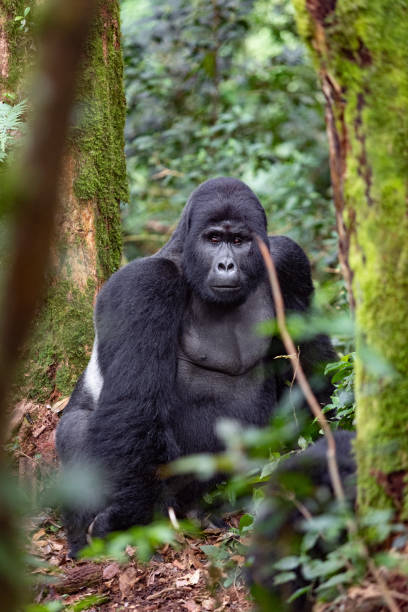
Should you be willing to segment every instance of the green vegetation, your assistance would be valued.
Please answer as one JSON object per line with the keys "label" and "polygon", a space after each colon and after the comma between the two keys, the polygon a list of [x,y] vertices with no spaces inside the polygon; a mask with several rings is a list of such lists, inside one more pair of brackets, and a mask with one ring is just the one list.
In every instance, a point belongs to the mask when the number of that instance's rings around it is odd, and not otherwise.
{"label": "green vegetation", "polygon": [[[334,220],[330,197],[328,155],[323,116],[323,100],[313,68],[296,33],[293,8],[288,0],[214,3],[173,0],[164,6],[159,2],[122,2],[126,94],[128,105],[126,129],[126,148],[130,186],[130,202],[123,215],[125,235],[141,234],[149,220],[156,219],[171,225],[175,223],[191,191],[202,181],[215,176],[230,175],[243,179],[256,191],[267,211],[271,233],[286,233],[301,243],[314,262],[319,261],[322,269],[336,266]],[[131,258],[140,253],[140,242],[125,242],[126,256]]]}

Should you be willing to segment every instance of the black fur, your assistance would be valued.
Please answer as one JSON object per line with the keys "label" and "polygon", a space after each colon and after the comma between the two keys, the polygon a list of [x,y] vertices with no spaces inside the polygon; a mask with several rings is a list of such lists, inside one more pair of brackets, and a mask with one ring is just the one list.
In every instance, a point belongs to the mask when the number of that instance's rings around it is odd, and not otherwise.
{"label": "black fur", "polygon": [[[98,360],[104,386],[96,401],[88,387],[86,375],[81,376],[57,430],[57,449],[63,465],[88,463],[101,469],[106,480],[105,502],[97,507],[67,508],[65,522],[72,555],[85,545],[87,527],[93,521],[92,534],[102,536],[111,531],[150,521],[155,505],[169,503],[166,490],[155,474],[160,464],[184,454],[206,450],[213,452],[221,447],[214,428],[217,418],[228,416],[257,425],[265,424],[285,387],[286,369],[278,374],[262,366],[284,351],[279,342],[257,338],[250,330],[253,320],[273,317],[274,310],[262,260],[253,236],[257,234],[267,243],[265,212],[253,192],[241,181],[231,178],[220,178],[204,182],[190,197],[177,228],[169,242],[154,256],[132,262],[114,274],[100,291],[95,311],[95,328],[98,339]],[[287,237],[269,237],[270,251],[275,262],[287,308],[302,312],[308,308],[313,290],[308,259],[300,247]],[[300,347],[302,360],[309,371],[320,362],[334,359],[335,355],[328,339],[320,337]],[[180,512],[195,498],[191,488],[183,487],[172,501]],[[235,269],[236,287],[223,287],[224,264]],[[218,243],[206,234],[206,227],[217,227],[221,237]],[[321,401],[327,400],[331,385],[326,384]]]}

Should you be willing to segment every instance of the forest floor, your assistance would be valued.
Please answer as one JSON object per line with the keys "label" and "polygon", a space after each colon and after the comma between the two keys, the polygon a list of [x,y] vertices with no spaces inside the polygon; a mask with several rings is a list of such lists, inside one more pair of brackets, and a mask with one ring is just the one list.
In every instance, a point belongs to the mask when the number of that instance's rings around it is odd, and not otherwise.
{"label": "forest floor", "polygon": [[[248,590],[238,576],[245,558],[235,555],[234,562],[237,572],[237,579],[227,588],[220,586],[226,577],[221,569],[214,567],[201,549],[202,545],[222,546],[227,537],[231,537],[231,533],[224,529],[207,529],[197,537],[180,536],[177,548],[166,545],[158,550],[150,562],[143,564],[137,561],[135,548],[128,546],[126,550],[127,562],[119,564],[116,560],[93,561],[87,560],[73,561],[68,558],[65,537],[59,518],[51,511],[43,511],[42,515],[30,521],[30,554],[42,563],[31,572],[35,579],[32,599],[36,604],[54,601],[62,602],[65,612],[85,610],[105,611],[112,610],[142,610],[146,612],[159,610],[197,612],[203,610],[215,611],[232,610],[243,612],[252,609]],[[30,403],[20,403],[13,414],[11,429],[14,433],[12,448],[18,464],[20,478],[29,488],[33,497],[38,496],[43,482],[56,467],[55,440],[55,429],[61,412],[66,404],[66,400],[62,400],[51,407]],[[239,519],[233,516],[229,522],[236,527]]]}
{"label": "forest floor", "polygon": [[206,533],[199,539],[188,539],[181,543],[178,551],[167,545],[158,551],[148,564],[140,564],[135,558],[135,549],[129,545],[126,551],[129,560],[121,565],[115,561],[94,562],[87,560],[73,562],[67,559],[67,553],[63,531],[49,532],[55,524],[51,518],[43,521],[42,527],[32,534],[31,553],[45,562],[46,566],[33,570],[38,580],[34,596],[35,602],[59,601],[66,606],[65,610],[140,610],[151,612],[157,610],[198,612],[202,610],[215,611],[229,610],[244,611],[252,609],[247,590],[242,583],[225,588],[219,587],[221,572],[212,567],[200,548],[202,544],[218,545],[222,542],[223,533]]}
{"label": "forest floor", "polygon": [[[87,560],[73,561],[68,558],[64,532],[58,515],[52,510],[41,510],[42,514],[29,521],[29,552],[40,563],[30,569],[34,582],[31,600],[36,603],[61,602],[63,612],[76,612],[87,610],[98,612],[131,610],[179,612],[220,611],[227,610],[245,612],[254,609],[249,592],[242,579],[243,556],[232,553],[229,566],[235,568],[231,582],[231,569],[228,575],[230,579],[228,589],[222,586],[226,578],[225,561],[220,568],[211,563],[201,547],[205,545],[223,548],[226,552],[231,548],[225,545],[227,539],[237,538],[236,534],[226,529],[205,529],[197,538],[180,534],[176,548],[165,545],[145,564],[138,562],[135,548],[128,546],[126,550],[126,562],[120,564],[112,559],[96,561]],[[67,403],[67,398],[54,403],[53,407],[22,402],[17,406],[11,419],[9,448],[16,458],[20,479],[31,492],[34,501],[41,492],[42,484],[57,468],[55,448],[55,429],[61,412]],[[408,575],[380,568],[383,587],[369,575],[361,584],[349,588],[334,602],[314,605],[315,612],[384,612],[390,608],[384,605],[384,588],[394,601],[396,611],[408,612]],[[231,527],[238,527],[239,515],[227,519]]]}

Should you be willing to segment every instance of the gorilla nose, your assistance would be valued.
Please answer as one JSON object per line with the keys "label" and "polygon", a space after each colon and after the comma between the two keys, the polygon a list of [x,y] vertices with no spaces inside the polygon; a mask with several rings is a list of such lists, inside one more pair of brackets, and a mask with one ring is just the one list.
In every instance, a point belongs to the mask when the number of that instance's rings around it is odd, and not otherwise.
{"label": "gorilla nose", "polygon": [[212,286],[222,288],[237,288],[239,285],[239,276],[237,267],[233,259],[229,257],[223,257],[215,263],[212,281]]}
{"label": "gorilla nose", "polygon": [[235,265],[233,261],[231,260],[225,259],[225,260],[218,262],[217,268],[219,272],[229,274],[234,272],[235,270]]}

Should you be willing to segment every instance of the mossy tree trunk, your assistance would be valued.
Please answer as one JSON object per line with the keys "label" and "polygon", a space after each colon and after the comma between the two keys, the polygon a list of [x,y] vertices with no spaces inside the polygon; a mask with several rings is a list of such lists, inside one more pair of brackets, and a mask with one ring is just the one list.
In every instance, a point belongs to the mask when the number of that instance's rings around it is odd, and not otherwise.
{"label": "mossy tree trunk", "polygon": [[[123,89],[123,66],[120,42],[119,8],[117,0],[99,0],[98,13],[86,51],[86,61],[82,71],[73,117],[74,124],[71,129],[60,186],[60,205],[57,223],[57,239],[53,248],[48,293],[35,324],[18,379],[16,399],[31,398],[37,401],[49,401],[70,393],[90,354],[93,340],[92,316],[94,299],[102,283],[119,267],[121,259],[120,200],[127,200],[127,191],[123,133],[125,114],[125,105]],[[1,69],[3,99],[17,93],[17,100],[25,95],[22,50],[30,37],[22,31],[15,19],[31,3],[26,0],[9,0],[0,7],[0,43],[4,51]]]}
{"label": "mossy tree trunk", "polygon": [[330,147],[332,181],[337,215],[342,265],[349,287],[357,325],[357,361],[356,366],[358,497],[360,510],[364,512],[370,507],[394,507],[401,518],[408,517],[408,491],[406,487],[408,466],[408,143],[408,0],[294,0],[300,33],[312,51],[327,102],[326,118]]}

